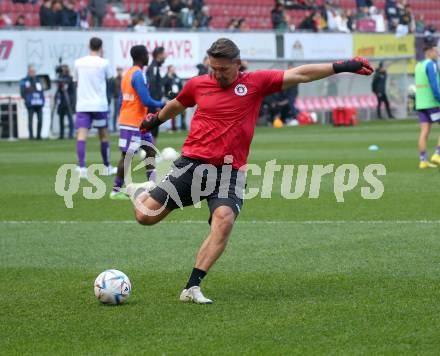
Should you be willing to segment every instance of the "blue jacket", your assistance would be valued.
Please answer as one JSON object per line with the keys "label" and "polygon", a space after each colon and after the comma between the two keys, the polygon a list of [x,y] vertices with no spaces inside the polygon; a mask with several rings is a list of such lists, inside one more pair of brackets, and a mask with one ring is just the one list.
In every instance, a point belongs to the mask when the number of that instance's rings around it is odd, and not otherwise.
{"label": "blue jacket", "polygon": [[40,107],[44,106],[45,100],[42,85],[38,78],[34,77],[27,76],[20,81],[20,90],[21,96],[25,101],[26,107],[31,107],[35,106]]}

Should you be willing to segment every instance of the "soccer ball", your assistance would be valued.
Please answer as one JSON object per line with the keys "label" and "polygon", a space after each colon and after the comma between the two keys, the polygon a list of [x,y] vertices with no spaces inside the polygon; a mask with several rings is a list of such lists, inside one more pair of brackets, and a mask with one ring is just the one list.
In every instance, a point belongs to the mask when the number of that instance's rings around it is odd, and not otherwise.
{"label": "soccer ball", "polygon": [[106,304],[111,304],[115,305],[124,303],[130,295],[131,291],[131,283],[129,279],[123,272],[114,269],[110,269],[99,274],[94,283],[94,292],[96,297],[101,303]]}
{"label": "soccer ball", "polygon": [[177,159],[179,155],[177,151],[173,148],[171,147],[167,147],[162,150],[161,156],[164,161],[169,161],[167,160],[173,161]]}

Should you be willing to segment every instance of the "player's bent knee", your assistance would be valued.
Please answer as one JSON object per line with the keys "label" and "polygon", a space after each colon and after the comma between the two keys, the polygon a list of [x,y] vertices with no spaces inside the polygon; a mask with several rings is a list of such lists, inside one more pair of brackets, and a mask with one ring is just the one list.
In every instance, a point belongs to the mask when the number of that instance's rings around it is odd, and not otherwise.
{"label": "player's bent knee", "polygon": [[213,220],[214,224],[224,231],[230,231],[235,221],[235,214],[230,207],[219,207],[214,211],[213,216]]}

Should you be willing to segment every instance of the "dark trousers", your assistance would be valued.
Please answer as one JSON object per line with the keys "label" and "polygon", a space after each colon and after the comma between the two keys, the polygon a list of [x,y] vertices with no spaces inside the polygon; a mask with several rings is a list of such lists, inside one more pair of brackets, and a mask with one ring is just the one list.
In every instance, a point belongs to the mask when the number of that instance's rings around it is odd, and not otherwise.
{"label": "dark trousers", "polygon": [[28,122],[29,138],[32,139],[34,138],[33,131],[33,119],[35,113],[37,116],[37,139],[41,139],[42,121],[42,107],[40,106],[29,106],[31,107],[27,107],[28,113]]}
{"label": "dark trousers", "polygon": [[66,115],[67,116],[69,128],[69,133],[68,137],[73,139],[73,130],[74,132],[73,123],[73,119],[71,114],[67,108],[60,107],[58,110],[60,129],[60,134],[59,138],[64,138],[64,133],[65,123],[64,119]]}
{"label": "dark trousers", "polygon": [[390,106],[386,93],[376,93],[378,103],[377,104],[377,114],[378,118],[382,118],[381,111],[382,101],[385,105],[386,110],[389,118],[392,118],[393,116],[391,112]]}
{"label": "dark trousers", "polygon": [[114,106],[112,124],[112,129],[115,133],[117,130],[117,124],[119,113],[119,108],[120,110],[118,103],[119,99],[118,98],[114,98],[113,101]]}

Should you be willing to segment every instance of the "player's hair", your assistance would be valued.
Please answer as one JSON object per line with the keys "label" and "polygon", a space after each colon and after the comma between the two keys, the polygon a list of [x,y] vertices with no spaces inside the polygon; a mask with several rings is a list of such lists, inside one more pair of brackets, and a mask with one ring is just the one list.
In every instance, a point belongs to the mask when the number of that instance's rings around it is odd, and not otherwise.
{"label": "player's hair", "polygon": [[165,51],[164,47],[160,46],[158,47],[156,47],[153,51],[152,56],[153,54],[153,58],[157,58],[157,56],[165,52]]}
{"label": "player's hair", "polygon": [[130,54],[134,62],[140,61],[141,60],[142,60],[146,55],[148,59],[148,53],[147,48],[143,45],[134,45],[130,50]]}
{"label": "player's hair", "polygon": [[103,44],[102,40],[100,38],[94,37],[90,39],[89,44],[90,50],[95,51],[97,51],[101,49]]}
{"label": "player's hair", "polygon": [[221,38],[216,40],[207,51],[207,53],[210,57],[219,58],[225,58],[233,60],[240,58],[240,50],[234,42],[229,39],[225,38]]}
{"label": "player's hair", "polygon": [[434,48],[438,46],[437,45],[436,43],[432,41],[432,42],[430,41],[425,43],[423,48],[424,52],[425,52]]}

